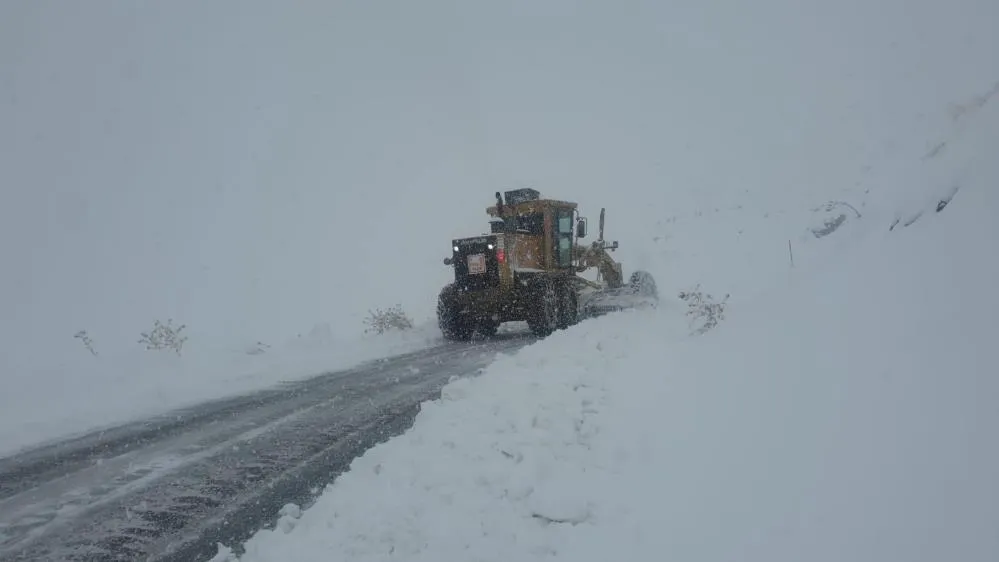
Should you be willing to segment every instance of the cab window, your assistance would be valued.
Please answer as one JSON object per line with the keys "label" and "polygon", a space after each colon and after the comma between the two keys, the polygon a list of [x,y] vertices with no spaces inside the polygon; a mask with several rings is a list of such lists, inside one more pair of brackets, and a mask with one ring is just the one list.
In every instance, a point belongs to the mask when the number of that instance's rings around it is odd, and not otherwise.
{"label": "cab window", "polygon": [[558,224],[558,228],[559,234],[568,235],[572,236],[572,215],[564,211],[559,213]]}
{"label": "cab window", "polygon": [[568,209],[561,209],[556,212],[557,232],[555,237],[556,257],[558,267],[572,267],[573,247],[572,249],[574,235],[573,226],[573,211]]}

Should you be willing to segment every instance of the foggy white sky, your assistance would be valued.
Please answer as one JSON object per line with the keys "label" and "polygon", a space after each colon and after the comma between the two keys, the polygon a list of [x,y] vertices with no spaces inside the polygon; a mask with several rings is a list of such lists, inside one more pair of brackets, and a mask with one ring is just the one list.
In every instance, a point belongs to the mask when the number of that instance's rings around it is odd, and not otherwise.
{"label": "foggy white sky", "polygon": [[851,188],[861,168],[930,142],[946,121],[948,105],[984,90],[999,77],[981,71],[995,66],[997,5],[983,0],[946,13],[926,2],[820,2],[781,0],[742,2],[407,2],[64,2],[16,0],[0,4],[0,353],[8,367],[75,357],[81,351],[71,334],[86,327],[104,350],[130,346],[155,317],[189,323],[192,337],[227,345],[259,340],[281,341],[328,321],[338,337],[357,335],[367,308],[401,303],[417,318],[430,317],[438,290],[450,277],[441,261],[452,237],[480,232],[492,192],[530,184],[551,195],[577,200],[592,218],[607,205],[609,234],[623,244],[622,259],[641,247],[650,222],[668,213],[737,200],[762,204],[815,204],[815,195]]}

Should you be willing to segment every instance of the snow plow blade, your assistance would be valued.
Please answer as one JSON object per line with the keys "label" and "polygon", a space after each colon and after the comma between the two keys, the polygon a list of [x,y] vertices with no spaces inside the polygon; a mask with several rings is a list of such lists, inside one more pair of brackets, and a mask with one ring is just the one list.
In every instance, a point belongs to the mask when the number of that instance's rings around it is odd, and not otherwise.
{"label": "snow plow blade", "polygon": [[580,291],[579,299],[579,313],[580,319],[596,317],[614,312],[635,309],[656,308],[659,301],[656,285],[651,275],[646,272],[638,271],[633,274],[628,284],[617,288],[603,288]]}

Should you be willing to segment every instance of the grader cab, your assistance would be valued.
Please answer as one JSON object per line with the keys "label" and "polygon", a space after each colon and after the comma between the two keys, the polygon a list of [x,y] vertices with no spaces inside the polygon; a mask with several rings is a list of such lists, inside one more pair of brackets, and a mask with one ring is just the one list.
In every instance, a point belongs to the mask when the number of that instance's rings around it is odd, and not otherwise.
{"label": "grader cab", "polygon": [[[437,315],[442,334],[448,339],[467,340],[477,333],[491,337],[503,322],[526,321],[532,332],[541,338],[575,324],[584,318],[614,310],[655,304],[657,297],[654,280],[647,272],[635,272],[626,285],[621,266],[608,253],[618,248],[618,242],[608,244],[603,238],[605,212],[601,209],[599,238],[587,246],[578,242],[587,236],[588,219],[579,216],[576,202],[542,198],[535,189],[520,189],[495,194],[496,203],[485,210],[490,217],[490,233],[452,240],[452,254],[443,261],[454,269],[454,280],[443,288],[438,296]],[[597,278],[591,281],[578,274],[596,268]]]}

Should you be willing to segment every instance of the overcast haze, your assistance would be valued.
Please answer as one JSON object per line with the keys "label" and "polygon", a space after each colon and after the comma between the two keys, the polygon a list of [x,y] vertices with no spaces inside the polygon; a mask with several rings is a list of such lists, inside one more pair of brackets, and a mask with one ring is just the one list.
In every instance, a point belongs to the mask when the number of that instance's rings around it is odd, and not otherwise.
{"label": "overcast haze", "polygon": [[577,200],[591,219],[608,206],[608,234],[622,243],[622,258],[640,262],[655,219],[714,205],[782,201],[797,206],[821,203],[814,195],[854,189],[857,176],[898,152],[928,149],[948,123],[950,105],[989,88],[997,77],[980,74],[999,51],[997,3],[981,0],[979,13],[927,18],[921,11],[929,2],[738,2],[395,2],[31,2],[19,0],[0,4],[0,244],[4,274],[0,280],[0,355],[15,368],[76,357],[82,350],[71,334],[87,328],[103,349],[130,347],[155,318],[186,322],[193,339],[221,346],[286,339],[328,321],[337,337],[354,337],[368,308],[402,303],[419,321],[431,317],[437,291],[450,277],[442,263],[451,237],[481,232],[493,191],[532,185],[547,195]]}

